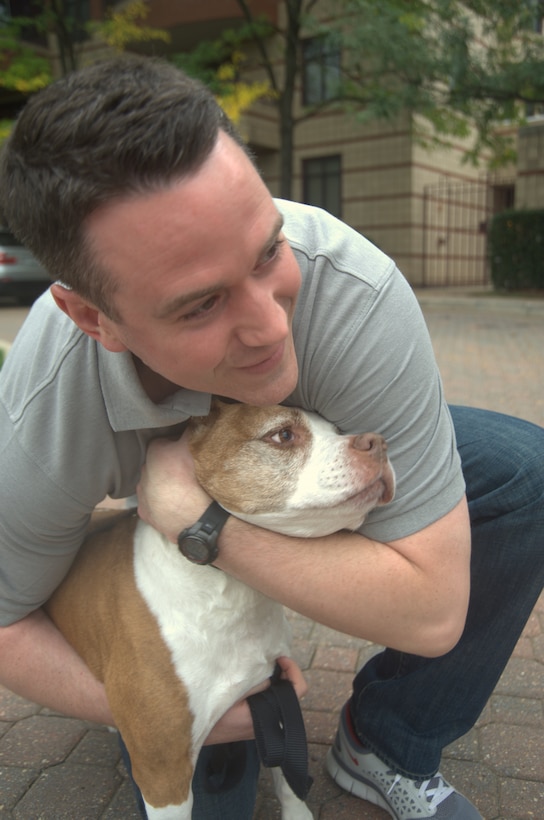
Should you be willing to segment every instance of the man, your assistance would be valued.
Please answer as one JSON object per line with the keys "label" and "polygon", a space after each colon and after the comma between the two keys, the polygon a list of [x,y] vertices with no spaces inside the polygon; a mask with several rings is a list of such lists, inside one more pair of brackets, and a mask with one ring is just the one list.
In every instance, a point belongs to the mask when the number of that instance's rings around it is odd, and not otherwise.
{"label": "man", "polygon": [[[1,161],[0,200],[10,226],[59,280],[32,311],[8,358],[1,380],[3,474],[11,478],[3,490],[0,514],[2,559],[0,661],[3,683],[18,693],[72,715],[112,723],[104,692],[39,609],[67,570],[81,542],[92,509],[107,494],[122,498],[134,492],[149,439],[180,432],[190,414],[206,414],[212,394],[252,404],[289,403],[317,411],[347,433],[375,429],[386,437],[397,476],[396,501],[372,513],[360,532],[301,540],[265,532],[230,517],[220,535],[217,566],[298,611],[332,627],[390,647],[359,672],[326,765],[339,784],[387,809],[393,817],[479,818],[478,811],[437,773],[442,747],[470,728],[485,704],[543,587],[543,430],[505,417],[459,408],[452,410],[458,448],[425,327],[411,291],[393,263],[357,234],[321,211],[272,199],[233,129],[206,90],[167,65],[139,59],[123,59],[84,69],[35,96],[23,111]],[[187,451],[183,467],[171,465],[160,441],[151,447],[141,489],[141,511],[171,537],[198,519],[210,501],[194,481]],[[205,770],[197,778],[194,817],[252,817],[257,766],[251,744],[250,765],[239,788],[213,796],[207,791]],[[248,707],[242,701],[215,728],[209,742],[249,740],[253,737]],[[175,498],[160,510],[153,495],[153,475],[168,475]],[[303,692],[299,669],[286,662],[285,672]],[[467,485],[469,520],[458,451]]]}

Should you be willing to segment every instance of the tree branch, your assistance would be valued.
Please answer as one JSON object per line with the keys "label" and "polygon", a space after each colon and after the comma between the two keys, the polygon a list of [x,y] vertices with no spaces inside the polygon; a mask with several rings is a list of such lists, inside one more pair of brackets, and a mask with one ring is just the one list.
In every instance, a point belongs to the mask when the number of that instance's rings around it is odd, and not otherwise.
{"label": "tree branch", "polygon": [[279,95],[280,93],[275,73],[266,48],[266,45],[262,37],[255,31],[254,26],[255,20],[246,0],[236,0],[247,22],[252,28],[252,37],[258,49],[262,59],[263,65],[268,77],[271,86],[276,95]]}

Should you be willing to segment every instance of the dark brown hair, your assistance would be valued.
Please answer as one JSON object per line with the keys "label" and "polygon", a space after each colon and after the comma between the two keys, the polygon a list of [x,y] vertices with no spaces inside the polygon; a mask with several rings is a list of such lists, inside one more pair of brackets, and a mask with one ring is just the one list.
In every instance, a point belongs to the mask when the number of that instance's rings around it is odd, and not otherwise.
{"label": "dark brown hair", "polygon": [[217,140],[219,130],[223,130],[245,149],[242,140],[208,89],[166,62],[145,58],[123,56],[84,68],[54,83],[31,98],[21,113],[2,153],[0,164],[0,209],[11,230],[44,264],[53,279],[60,279],[114,319],[119,317],[112,300],[115,284],[108,272],[98,266],[86,242],[84,224],[87,217],[99,206],[115,198],[159,190],[197,170],[210,154]]}

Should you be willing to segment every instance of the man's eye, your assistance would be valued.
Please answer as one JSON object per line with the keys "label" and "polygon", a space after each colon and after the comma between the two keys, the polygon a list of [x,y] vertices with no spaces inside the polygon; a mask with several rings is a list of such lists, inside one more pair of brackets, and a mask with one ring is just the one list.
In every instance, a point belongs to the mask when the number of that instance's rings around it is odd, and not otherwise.
{"label": "man's eye", "polygon": [[285,241],[283,238],[277,238],[273,244],[265,253],[261,259],[259,264],[262,265],[266,264],[272,260],[279,255],[281,248]]}
{"label": "man's eye", "polygon": [[180,320],[184,321],[205,316],[216,306],[219,297],[215,295],[208,298],[203,302],[189,312],[182,315]]}
{"label": "man's eye", "polygon": [[295,439],[295,434],[291,428],[283,428],[270,436],[270,440],[277,444],[282,445],[288,444],[292,443]]}

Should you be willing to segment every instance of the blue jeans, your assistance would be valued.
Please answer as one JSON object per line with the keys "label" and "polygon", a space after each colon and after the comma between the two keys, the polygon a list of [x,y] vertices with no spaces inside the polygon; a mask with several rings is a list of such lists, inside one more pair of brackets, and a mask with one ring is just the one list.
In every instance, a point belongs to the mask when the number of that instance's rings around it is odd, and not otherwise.
{"label": "blue jeans", "polygon": [[451,407],[467,488],[472,534],[471,595],[465,631],[456,647],[443,657],[428,659],[387,649],[369,661],[356,677],[350,706],[354,725],[361,740],[398,773],[422,780],[435,773],[439,767],[442,749],[472,727],[486,704],[508,660],[542,590],[544,581],[544,429],[507,416],[465,407]]}
{"label": "blue jeans", "polygon": [[[208,772],[210,758],[218,747],[209,746],[202,749],[199,757],[192,784],[194,799],[192,814],[193,820],[251,820],[254,812],[260,764],[255,744],[252,740],[245,743],[236,744],[245,748],[245,771],[239,782],[231,788],[224,791],[212,792],[209,788],[210,779]],[[128,752],[121,736],[119,736],[122,758],[132,781],[138,808],[142,817],[147,818],[145,807],[141,793],[132,777],[131,765]]]}

